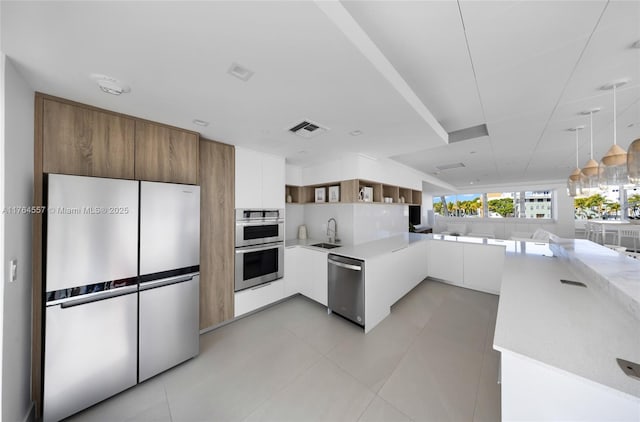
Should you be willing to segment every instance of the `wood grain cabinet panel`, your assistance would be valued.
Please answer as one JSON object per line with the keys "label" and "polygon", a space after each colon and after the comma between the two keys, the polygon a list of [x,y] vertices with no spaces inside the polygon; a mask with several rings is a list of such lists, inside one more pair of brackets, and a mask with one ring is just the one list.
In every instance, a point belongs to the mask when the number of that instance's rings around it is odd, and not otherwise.
{"label": "wood grain cabinet panel", "polygon": [[201,138],[199,156],[199,177],[201,189],[200,255],[200,328],[204,329],[234,318],[234,291],[235,217],[234,213],[235,161],[234,147]]}
{"label": "wood grain cabinet panel", "polygon": [[118,115],[81,107],[45,98],[43,102],[42,130],[43,142],[43,172],[48,173],[57,173],[103,177],[134,179],[134,120]]}
{"label": "wood grain cabinet panel", "polygon": [[135,125],[135,179],[140,180],[192,184],[198,184],[198,143],[199,139],[198,134],[138,120]]}

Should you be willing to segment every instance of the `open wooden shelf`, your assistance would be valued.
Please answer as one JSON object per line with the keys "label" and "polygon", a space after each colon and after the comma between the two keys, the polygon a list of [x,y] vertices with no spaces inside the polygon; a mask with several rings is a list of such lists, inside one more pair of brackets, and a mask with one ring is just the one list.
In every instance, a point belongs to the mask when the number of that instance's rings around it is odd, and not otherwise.
{"label": "open wooden shelf", "polygon": [[[311,203],[361,203],[384,204],[384,198],[388,197],[392,198],[392,204],[409,205],[421,205],[422,199],[422,192],[418,190],[362,179],[352,179],[335,182],[304,186],[285,185],[285,200],[291,195],[291,201],[286,203],[304,204]],[[329,188],[334,186],[339,186],[339,202],[329,202]],[[324,189],[325,202],[315,202],[315,193],[317,188]],[[370,193],[369,200],[365,200],[365,189],[370,189]],[[401,196],[405,202],[400,202]]]}

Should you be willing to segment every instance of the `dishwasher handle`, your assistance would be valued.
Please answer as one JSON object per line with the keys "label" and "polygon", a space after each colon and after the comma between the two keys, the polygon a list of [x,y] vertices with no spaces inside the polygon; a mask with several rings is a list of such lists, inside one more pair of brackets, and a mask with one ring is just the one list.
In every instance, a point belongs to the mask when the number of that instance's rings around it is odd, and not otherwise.
{"label": "dishwasher handle", "polygon": [[168,285],[175,284],[192,280],[196,274],[190,274],[186,275],[178,276],[156,280],[150,281],[145,283],[141,283],[140,286],[139,291],[144,291],[156,288],[163,287]]}
{"label": "dishwasher handle", "polygon": [[348,264],[333,260],[329,258],[328,260],[329,264],[335,265],[339,267],[351,270],[357,271],[361,271],[362,267],[359,265]]}
{"label": "dishwasher handle", "polygon": [[104,291],[86,295],[82,297],[75,299],[68,300],[63,302],[58,302],[61,306],[61,308],[67,308],[86,304],[106,299],[108,299],[133,293],[137,292],[138,286],[136,285],[132,285],[111,290]]}

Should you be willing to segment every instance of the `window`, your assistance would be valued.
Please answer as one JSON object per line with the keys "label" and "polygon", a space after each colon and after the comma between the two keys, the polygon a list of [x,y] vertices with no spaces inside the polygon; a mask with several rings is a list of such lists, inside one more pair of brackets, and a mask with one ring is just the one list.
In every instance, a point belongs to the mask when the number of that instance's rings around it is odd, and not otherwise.
{"label": "window", "polygon": [[488,214],[489,218],[495,218],[516,217],[516,193],[512,192],[505,192],[495,193],[486,193],[488,208]]}
{"label": "window", "polygon": [[433,210],[436,215],[474,218],[483,217],[483,203],[481,194],[459,194],[457,195],[451,195],[436,197],[433,198]]}
{"label": "window", "polygon": [[[620,192],[618,188],[609,188],[606,191],[586,197],[576,197],[574,200],[574,210],[575,208],[574,218],[578,220],[583,219],[599,219],[620,220],[623,215],[621,204]],[[629,198],[629,191],[633,191],[633,189],[627,190],[627,198]]]}
{"label": "window", "polygon": [[435,215],[447,216],[480,218],[484,217],[495,218],[553,219],[553,191],[522,191],[520,192],[496,192],[468,194],[447,195],[433,198],[433,207]]}
{"label": "window", "polygon": [[640,219],[640,187],[636,188],[632,188],[625,191],[625,195],[626,199],[624,206],[625,213],[623,214],[629,219]]}

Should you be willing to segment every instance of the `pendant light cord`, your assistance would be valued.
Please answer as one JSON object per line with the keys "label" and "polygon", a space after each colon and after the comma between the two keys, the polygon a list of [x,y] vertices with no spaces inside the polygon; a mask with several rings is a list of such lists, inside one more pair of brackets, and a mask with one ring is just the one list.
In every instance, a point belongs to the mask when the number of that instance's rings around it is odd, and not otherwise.
{"label": "pendant light cord", "polygon": [[590,117],[590,159],[593,159],[593,111],[591,110],[589,111]]}
{"label": "pendant light cord", "polygon": [[576,133],[576,168],[579,168],[579,145],[578,134],[579,130],[577,127],[575,131]]}
{"label": "pendant light cord", "polygon": [[617,116],[616,105],[617,101],[616,100],[616,84],[614,84],[613,87],[613,97],[614,101],[613,108],[613,115],[614,113],[613,120],[614,129],[613,132],[614,136],[613,141],[614,141],[614,145],[617,145],[617,133],[616,114]]}

